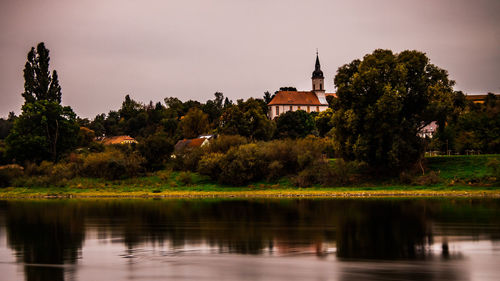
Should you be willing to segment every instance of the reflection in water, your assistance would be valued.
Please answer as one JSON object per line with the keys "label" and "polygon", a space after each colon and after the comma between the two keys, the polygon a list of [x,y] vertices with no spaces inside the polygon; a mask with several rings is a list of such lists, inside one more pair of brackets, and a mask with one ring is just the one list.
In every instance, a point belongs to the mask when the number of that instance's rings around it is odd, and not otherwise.
{"label": "reflection in water", "polygon": [[[100,243],[120,243],[125,247],[114,256],[127,259],[128,268],[133,272],[139,272],[140,268],[136,263],[152,258],[165,262],[172,257],[176,260],[193,250],[198,255],[208,248],[207,257],[234,254],[243,254],[249,257],[295,257],[316,255],[333,267],[334,254],[343,261],[339,276],[341,280],[364,279],[390,279],[455,280],[463,278],[462,268],[450,266],[433,267],[461,255],[451,248],[447,237],[455,238],[463,236],[493,240],[497,239],[500,226],[500,200],[489,199],[475,200],[426,200],[422,199],[376,200],[261,200],[92,200],[6,201],[0,202],[0,223],[4,222],[9,246],[14,250],[19,263],[24,263],[24,275],[26,280],[61,280],[78,275],[78,260],[85,260],[86,254],[82,252],[84,240],[92,244],[88,233],[94,233]],[[141,250],[147,244],[162,250],[159,254]],[[245,267],[245,274],[258,274],[262,267],[249,270]],[[377,264],[363,262],[358,259],[373,259]],[[392,260],[397,263],[379,263],[383,260]],[[202,256],[199,265],[207,263]],[[102,252],[113,251],[101,247]],[[224,261],[231,264],[235,259]],[[403,261],[412,261],[410,266]],[[317,267],[323,263],[313,263]],[[99,259],[99,253],[93,257]]]}

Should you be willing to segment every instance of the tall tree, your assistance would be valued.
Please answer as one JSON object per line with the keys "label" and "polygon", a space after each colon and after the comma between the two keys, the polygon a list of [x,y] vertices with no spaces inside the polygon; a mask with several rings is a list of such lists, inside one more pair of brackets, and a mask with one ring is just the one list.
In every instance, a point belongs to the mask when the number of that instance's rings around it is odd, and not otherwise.
{"label": "tall tree", "polygon": [[416,135],[421,128],[433,121],[437,121],[444,126],[448,117],[455,107],[455,101],[460,99],[460,94],[453,92],[454,82],[448,79],[447,71],[431,64],[425,54],[417,51],[404,51],[399,54],[394,54],[389,50],[375,50],[372,54],[368,54],[361,60],[355,60],[339,68],[335,80],[338,97],[334,105],[335,112],[332,118],[332,133],[337,150],[344,158],[361,160],[367,162],[375,169],[389,171],[398,171],[416,162],[422,155],[424,142]]}
{"label": "tall tree", "polygon": [[6,140],[9,155],[18,161],[29,160],[33,161],[50,160],[57,161],[62,154],[76,147],[79,127],[76,121],[76,115],[70,107],[60,105],[62,95],[56,70],[50,74],[49,67],[49,51],[42,42],[38,44],[36,49],[32,48],[28,53],[24,71],[25,89],[22,95],[25,100],[21,114],[14,123],[13,128]]}

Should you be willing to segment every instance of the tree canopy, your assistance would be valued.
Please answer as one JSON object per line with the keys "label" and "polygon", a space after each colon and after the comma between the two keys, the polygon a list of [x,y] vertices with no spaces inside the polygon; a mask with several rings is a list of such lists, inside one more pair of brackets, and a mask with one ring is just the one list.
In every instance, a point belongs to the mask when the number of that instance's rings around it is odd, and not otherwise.
{"label": "tree canopy", "polygon": [[70,107],[60,105],[62,95],[58,80],[57,73],[54,69],[51,76],[49,69],[49,51],[42,42],[38,44],[36,49],[32,48],[28,54],[24,70],[25,89],[22,95],[25,99],[21,115],[15,120],[14,125],[6,141],[10,156],[19,161],[29,160],[33,161],[50,160],[57,161],[62,154],[74,148],[77,142],[79,127],[76,121],[76,115]]}
{"label": "tree canopy", "polygon": [[416,51],[406,51],[396,54],[389,50],[379,50],[364,56],[363,60],[354,60],[350,63],[340,67],[335,78],[335,84],[337,88],[337,100],[334,104],[334,113],[332,119],[333,128],[331,132],[335,142],[337,150],[343,158],[361,160],[366,162],[378,170],[395,171],[403,169],[416,162],[422,154],[424,147],[423,140],[416,135],[423,127],[432,121],[436,121],[443,127],[455,108],[455,104],[464,96],[453,91],[454,81],[448,79],[448,72],[432,64],[424,53]]}

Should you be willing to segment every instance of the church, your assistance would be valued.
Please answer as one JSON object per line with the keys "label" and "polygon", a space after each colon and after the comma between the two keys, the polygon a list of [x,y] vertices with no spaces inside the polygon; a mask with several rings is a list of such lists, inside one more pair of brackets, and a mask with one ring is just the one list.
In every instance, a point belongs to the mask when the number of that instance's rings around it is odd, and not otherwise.
{"label": "church", "polygon": [[335,93],[325,93],[324,86],[324,76],[321,70],[318,52],[316,58],[315,69],[312,74],[312,91],[278,91],[272,100],[268,104],[269,116],[272,120],[284,112],[291,111],[303,110],[307,112],[320,112],[324,111],[329,107],[326,98],[328,96],[332,96],[336,97]]}

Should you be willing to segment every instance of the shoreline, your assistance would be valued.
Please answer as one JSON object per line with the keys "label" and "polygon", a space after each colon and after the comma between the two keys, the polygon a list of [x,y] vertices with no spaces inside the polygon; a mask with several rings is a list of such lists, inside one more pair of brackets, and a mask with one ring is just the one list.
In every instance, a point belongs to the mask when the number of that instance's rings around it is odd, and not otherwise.
{"label": "shoreline", "polygon": [[163,198],[167,199],[184,198],[285,198],[367,198],[400,197],[411,197],[420,198],[424,197],[437,198],[471,198],[475,197],[496,198],[500,198],[500,190],[478,190],[462,191],[444,190],[440,191],[434,190],[364,190],[342,191],[322,190],[314,189],[312,190],[266,190],[244,191],[167,191],[158,193],[141,191],[125,192],[112,192],[106,191],[80,192],[76,193],[72,192],[50,193],[30,193],[6,192],[0,191],[0,200],[19,199],[89,199],[93,198],[114,199],[128,199],[139,198],[148,199]]}

